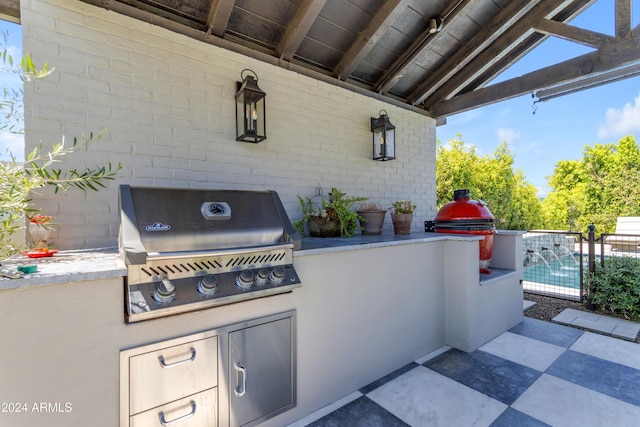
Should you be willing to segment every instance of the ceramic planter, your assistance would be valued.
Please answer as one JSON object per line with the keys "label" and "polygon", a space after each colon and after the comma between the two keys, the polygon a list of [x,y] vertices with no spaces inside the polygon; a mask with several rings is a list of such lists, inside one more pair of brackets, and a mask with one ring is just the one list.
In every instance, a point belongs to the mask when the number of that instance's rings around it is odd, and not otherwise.
{"label": "ceramic planter", "polygon": [[357,211],[357,214],[364,218],[367,221],[360,221],[360,225],[362,229],[362,234],[367,235],[376,235],[381,234],[386,214],[386,210],[381,210],[377,211]]}
{"label": "ceramic planter", "polygon": [[410,234],[411,227],[413,216],[413,214],[400,214],[392,213],[391,215],[394,229],[394,233],[400,235],[406,235]]}

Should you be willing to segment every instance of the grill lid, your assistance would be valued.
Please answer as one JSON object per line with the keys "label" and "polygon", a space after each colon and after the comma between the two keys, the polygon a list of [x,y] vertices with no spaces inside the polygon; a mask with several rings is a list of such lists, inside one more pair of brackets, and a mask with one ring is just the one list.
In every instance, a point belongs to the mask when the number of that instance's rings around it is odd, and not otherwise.
{"label": "grill lid", "polygon": [[119,188],[120,218],[120,248],[126,264],[145,264],[149,255],[153,257],[184,253],[213,253],[241,249],[283,245],[293,248],[299,246],[299,241],[294,239],[295,233],[277,193],[273,191],[250,191],[136,187],[122,184]]}
{"label": "grill lid", "polygon": [[435,230],[444,229],[475,230],[484,229],[488,230],[494,228],[494,217],[484,202],[480,200],[470,200],[470,194],[468,189],[454,190],[454,201],[448,203],[442,206],[438,212],[434,220]]}

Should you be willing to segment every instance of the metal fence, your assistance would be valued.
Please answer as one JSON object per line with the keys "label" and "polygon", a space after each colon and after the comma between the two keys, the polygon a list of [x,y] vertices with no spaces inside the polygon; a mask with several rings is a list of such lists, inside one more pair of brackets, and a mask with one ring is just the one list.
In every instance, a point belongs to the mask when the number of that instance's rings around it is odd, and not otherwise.
{"label": "metal fence", "polygon": [[561,231],[533,230],[525,234],[523,240],[523,291],[542,295],[578,301],[582,301],[584,296],[584,284],[583,280],[585,264],[583,237],[582,233]]}
{"label": "metal fence", "polygon": [[595,262],[605,268],[607,259],[619,256],[640,258],[640,234],[618,234],[602,233],[597,239],[595,235],[595,228],[592,224],[586,237],[582,233],[572,232],[540,230],[533,230],[526,233],[523,240],[524,251],[523,264],[523,289],[527,292],[564,299],[579,301],[587,301],[590,293],[589,272],[595,271]]}
{"label": "metal fence", "polygon": [[640,250],[639,246],[640,242],[640,235],[626,234],[614,234],[602,233],[595,243],[600,243],[600,252],[606,255],[601,259],[601,263],[604,267],[606,260],[605,262],[607,256],[617,256],[640,257]]}

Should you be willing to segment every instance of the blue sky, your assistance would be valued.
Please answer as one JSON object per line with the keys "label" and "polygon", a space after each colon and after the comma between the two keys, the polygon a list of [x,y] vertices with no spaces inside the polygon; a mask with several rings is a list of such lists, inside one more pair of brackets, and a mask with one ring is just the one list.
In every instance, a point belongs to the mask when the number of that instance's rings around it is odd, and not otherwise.
{"label": "blue sky", "polygon": [[[528,95],[448,117],[446,125],[437,128],[437,138],[444,143],[460,134],[465,143],[476,146],[479,153],[492,154],[501,142],[507,141],[515,158],[515,167],[522,169],[527,179],[538,188],[540,196],[544,196],[550,189],[546,187],[546,178],[552,174],[554,166],[560,160],[581,159],[583,146],[598,143],[617,142],[622,136],[633,135],[640,144],[640,76],[535,104],[535,115],[533,99]],[[495,82],[504,80],[590,52],[589,48],[552,37],[497,78]],[[572,21],[572,25],[607,34],[614,35],[614,0],[600,0]],[[23,158],[22,137],[0,132],[0,159],[8,159],[7,149],[19,158]],[[20,58],[21,35],[19,26],[0,20],[0,32],[8,29],[10,38],[8,44],[14,58]],[[640,24],[640,0],[633,0],[633,26]],[[12,77],[0,71],[0,78],[5,80]]]}
{"label": "blue sky", "polygon": [[[21,50],[21,31],[20,26],[6,21],[0,20],[0,41],[2,41],[3,33],[8,32],[7,47],[8,53],[12,56],[14,60],[19,62],[22,55]],[[21,135],[17,135],[6,132],[0,131],[0,160],[7,160],[10,158],[7,151],[11,152],[20,160],[24,158],[23,139]],[[0,69],[0,79],[2,79],[2,86],[0,90],[7,88],[19,88],[21,85],[20,79],[15,75]]]}
{"label": "blue sky", "polygon": [[[617,142],[622,136],[633,135],[640,144],[640,76],[537,103],[533,108],[533,100],[530,94],[449,117],[446,125],[437,128],[437,137],[443,144],[460,134],[464,143],[476,146],[479,153],[492,155],[499,144],[506,141],[515,157],[515,167],[522,169],[528,181],[537,186],[539,195],[544,196],[550,189],[546,187],[547,177],[552,175],[555,164],[561,160],[581,159],[584,145]],[[507,70],[492,83],[519,76],[543,67],[591,52],[587,47],[552,37]],[[599,0],[569,24],[614,36],[614,0]],[[634,0],[632,27],[640,24],[640,0]]]}

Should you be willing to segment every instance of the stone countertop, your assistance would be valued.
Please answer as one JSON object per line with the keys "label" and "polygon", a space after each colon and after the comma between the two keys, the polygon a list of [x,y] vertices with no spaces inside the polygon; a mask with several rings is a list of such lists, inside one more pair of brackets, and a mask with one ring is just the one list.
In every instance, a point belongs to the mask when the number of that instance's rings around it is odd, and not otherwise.
{"label": "stone countertop", "polygon": [[[0,291],[14,289],[109,278],[119,278],[127,276],[127,269],[118,252],[117,247],[107,248],[72,250],[60,251],[51,257],[37,258],[29,258],[23,255],[18,255],[2,261],[2,266],[15,269],[19,266],[37,265],[37,272],[29,274],[19,279],[11,279],[0,276]],[[301,249],[294,251],[294,256],[314,255],[324,253],[359,250],[378,247],[401,245],[448,240],[482,240],[481,236],[415,232],[409,235],[384,234],[378,235],[356,235],[350,238],[301,238]]]}
{"label": "stone countertop", "polygon": [[301,248],[293,252],[295,256],[314,255],[324,253],[358,250],[379,247],[401,245],[448,240],[482,240],[484,236],[470,235],[450,234],[426,232],[415,232],[408,235],[383,234],[377,235],[365,235],[357,234],[352,237],[346,238],[319,238],[303,237],[301,240]]}
{"label": "stone countertop", "polygon": [[19,279],[11,279],[0,276],[0,292],[4,290],[82,281],[110,278],[118,278],[126,276],[127,270],[118,253],[118,248],[105,248],[61,251],[51,257],[39,258],[29,258],[23,255],[17,255],[3,261],[1,266],[15,269],[19,266],[37,265],[37,272],[27,275]]}

